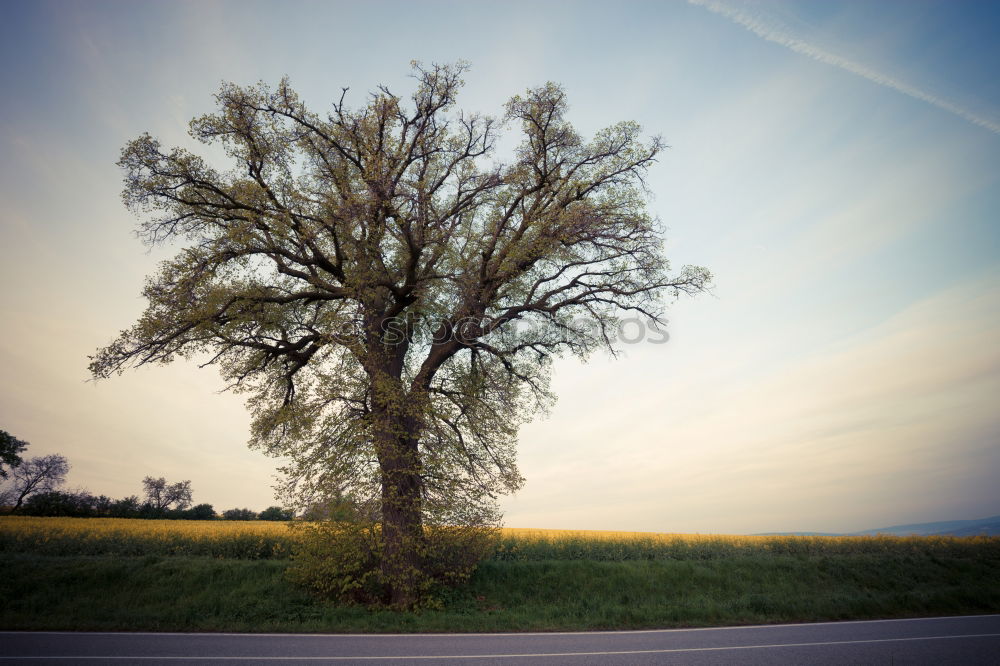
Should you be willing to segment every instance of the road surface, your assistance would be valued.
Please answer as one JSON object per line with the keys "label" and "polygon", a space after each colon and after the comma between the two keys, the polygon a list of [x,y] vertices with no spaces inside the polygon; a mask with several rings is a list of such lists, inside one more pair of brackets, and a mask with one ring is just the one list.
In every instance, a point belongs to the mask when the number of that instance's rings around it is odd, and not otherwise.
{"label": "road surface", "polygon": [[133,664],[151,665],[251,664],[420,665],[556,665],[729,664],[773,665],[788,664],[882,664],[894,666],[912,664],[1000,666],[1000,614],[957,617],[672,630],[566,633],[381,635],[113,633],[29,632],[0,632],[0,666],[11,664]]}

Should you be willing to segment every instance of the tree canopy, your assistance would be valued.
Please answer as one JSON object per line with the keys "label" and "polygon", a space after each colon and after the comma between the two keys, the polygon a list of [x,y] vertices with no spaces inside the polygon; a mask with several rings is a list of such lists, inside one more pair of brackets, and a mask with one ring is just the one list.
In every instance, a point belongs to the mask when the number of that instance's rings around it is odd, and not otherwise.
{"label": "tree canopy", "polygon": [[5,431],[0,430],[0,479],[7,479],[9,472],[4,467],[11,468],[16,467],[23,462],[19,454],[23,452],[29,444]]}
{"label": "tree canopy", "polygon": [[[566,119],[566,95],[552,82],[509,100],[501,119],[454,110],[465,64],[425,67],[414,63],[415,89],[408,102],[380,86],[358,110],[346,106],[346,89],[326,115],[310,111],[285,79],[276,87],[223,85],[216,98],[220,110],[191,121],[192,137],[222,147],[234,166],[226,172],[182,148],[166,149],[149,134],[130,142],[122,151],[126,205],[143,216],[138,232],[149,245],[184,244],[149,280],[143,292],[149,305],[137,323],[91,359],[93,375],[103,378],[132,366],[194,357],[219,368],[233,390],[246,392],[254,416],[250,445],[287,459],[288,490],[303,499],[332,492],[344,493],[381,520],[385,544],[383,571],[391,581],[393,602],[406,602],[424,522],[493,521],[493,498],[521,487],[514,447],[518,426],[553,399],[547,385],[551,358],[566,352],[584,357],[596,348],[614,349],[619,320],[630,313],[660,323],[664,295],[700,292],[710,280],[706,270],[688,266],[673,274],[662,250],[660,228],[647,210],[643,176],[665,146],[658,137],[643,141],[638,124],[621,121],[585,141]],[[522,140],[509,159],[498,159],[494,148],[501,128],[520,130]]]}

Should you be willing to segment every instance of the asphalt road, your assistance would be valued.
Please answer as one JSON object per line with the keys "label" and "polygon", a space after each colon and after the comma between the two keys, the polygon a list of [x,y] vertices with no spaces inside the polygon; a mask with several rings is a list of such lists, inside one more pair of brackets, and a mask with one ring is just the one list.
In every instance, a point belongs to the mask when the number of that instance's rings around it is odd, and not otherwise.
{"label": "asphalt road", "polygon": [[540,665],[745,664],[775,665],[786,664],[881,664],[896,666],[915,664],[1000,665],[1000,614],[958,617],[677,630],[566,633],[381,635],[96,633],[42,632],[0,632],[0,664],[171,664],[337,664],[448,665],[469,664]]}

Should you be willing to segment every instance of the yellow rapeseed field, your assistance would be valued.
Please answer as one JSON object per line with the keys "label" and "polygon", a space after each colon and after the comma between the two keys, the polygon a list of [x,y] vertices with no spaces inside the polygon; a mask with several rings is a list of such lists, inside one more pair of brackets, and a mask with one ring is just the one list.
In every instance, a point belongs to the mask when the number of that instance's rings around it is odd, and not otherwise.
{"label": "yellow rapeseed field", "polygon": [[[1000,537],[917,537],[863,536],[857,537],[712,535],[606,531],[503,528],[495,557],[504,560],[584,559],[604,560],[703,559],[760,554],[790,554],[794,555],[934,552],[957,555],[1000,551]],[[53,518],[0,516],[0,551],[61,555],[184,555],[247,559],[286,558],[300,534],[286,522],[258,521],[211,521],[93,518]]]}
{"label": "yellow rapeseed field", "polygon": [[6,516],[0,518],[0,550],[29,551],[47,554],[94,554],[111,553],[131,555],[201,555],[248,558],[279,557],[286,553],[291,542],[291,534],[287,523],[267,521],[212,521],[103,518],[61,518]]}
{"label": "yellow rapeseed field", "polygon": [[[640,539],[651,539],[659,541],[672,541],[676,540],[697,541],[702,541],[706,539],[734,541],[759,542],[775,538],[770,536],[714,535],[709,535],[682,533],[666,533],[602,530],[576,530],[554,529],[520,528],[502,528],[503,535],[528,540],[593,539],[598,541]],[[842,538],[840,537],[820,537],[824,538]]]}
{"label": "yellow rapeseed field", "polygon": [[116,518],[88,518],[5,516],[0,518],[0,531],[35,535],[44,534],[52,536],[71,535],[81,538],[88,538],[126,535],[137,536],[154,541],[172,538],[178,535],[193,539],[219,539],[238,534],[271,535],[288,532],[287,523],[276,521],[183,520]]}
{"label": "yellow rapeseed field", "polygon": [[973,554],[988,549],[994,552],[1000,551],[1000,537],[898,536],[816,536],[692,534],[609,531],[505,528],[497,557],[501,559],[587,559],[610,560],[645,559],[703,559],[762,554],[808,555],[821,554],[857,554],[933,552],[955,554]]}

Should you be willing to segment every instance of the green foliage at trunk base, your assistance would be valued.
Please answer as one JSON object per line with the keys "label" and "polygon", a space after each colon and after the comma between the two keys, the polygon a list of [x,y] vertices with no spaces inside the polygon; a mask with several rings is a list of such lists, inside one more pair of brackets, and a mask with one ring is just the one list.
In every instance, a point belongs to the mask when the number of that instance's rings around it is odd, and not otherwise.
{"label": "green foliage at trunk base", "polygon": [[417,553],[416,561],[388,563],[380,526],[370,523],[329,521],[294,526],[301,531],[292,550],[292,562],[287,571],[287,579],[322,598],[349,604],[359,604],[374,607],[390,605],[392,589],[405,585],[415,591],[410,608],[441,608],[441,590],[467,583],[478,563],[495,553],[500,530],[479,526],[426,528],[413,550]]}

